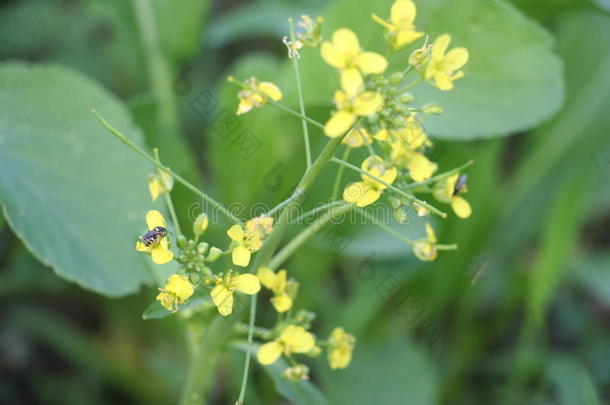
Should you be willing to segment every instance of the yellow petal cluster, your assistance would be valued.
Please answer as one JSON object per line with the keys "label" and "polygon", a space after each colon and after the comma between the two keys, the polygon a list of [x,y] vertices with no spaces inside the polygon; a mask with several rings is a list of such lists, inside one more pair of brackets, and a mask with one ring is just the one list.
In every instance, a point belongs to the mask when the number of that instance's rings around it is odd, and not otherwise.
{"label": "yellow petal cluster", "polygon": [[169,311],[176,312],[180,304],[184,304],[193,293],[194,289],[187,276],[183,275],[173,274],[168,279],[164,287],[160,291],[156,298],[161,304],[165,308]]}
{"label": "yellow petal cluster", "polygon": [[232,250],[232,260],[234,265],[243,267],[248,266],[252,253],[258,251],[262,246],[262,242],[266,236],[270,234],[273,228],[273,217],[261,216],[252,219],[246,222],[245,227],[238,225],[233,225],[227,232],[228,236],[234,241],[234,246]]}
{"label": "yellow petal cluster", "polygon": [[354,336],[345,332],[343,328],[338,327],[333,329],[328,340],[328,348],[327,355],[329,364],[332,369],[339,369],[346,368],[351,361],[356,340]]}
{"label": "yellow petal cluster", "polygon": [[[159,264],[164,264],[170,262],[174,257],[173,253],[169,248],[167,238],[163,237],[158,243],[148,246],[144,245],[141,240],[136,242],[136,250],[149,253],[154,263]],[[165,220],[160,212],[156,210],[149,210],[146,215],[146,221],[148,229],[153,229],[157,227],[161,227],[166,228],[167,226]]]}
{"label": "yellow petal cluster", "polygon": [[375,21],[385,27],[388,38],[393,49],[399,49],[423,36],[423,32],[417,32],[413,23],[416,16],[416,7],[412,0],[396,0],[391,7],[391,13],[389,22],[374,14],[371,16]]}
{"label": "yellow petal cluster", "polygon": [[[379,199],[383,190],[388,187],[384,184],[379,182],[364,174],[361,174],[362,181],[352,183],[344,189],[343,197],[345,201],[354,203],[359,207],[364,207],[373,203]],[[388,168],[381,158],[375,156],[371,156],[362,163],[361,169],[389,184],[393,183],[397,176],[397,170],[394,166]]]}
{"label": "yellow petal cluster", "polygon": [[221,316],[227,316],[231,314],[233,309],[234,299],[233,295],[235,291],[250,295],[258,293],[260,289],[260,283],[258,278],[252,274],[245,274],[235,275],[232,271],[228,271],[227,273],[212,290],[210,294],[213,302]]}
{"label": "yellow petal cluster", "polygon": [[472,213],[472,209],[468,201],[459,195],[467,191],[465,187],[461,188],[460,190],[456,190],[456,184],[460,176],[459,173],[457,173],[448,177],[442,182],[436,185],[433,194],[436,199],[444,203],[451,204],[451,206],[456,215],[461,218],[468,218]]}
{"label": "yellow petal cluster", "polygon": [[441,90],[445,91],[453,89],[453,81],[463,77],[464,73],[460,69],[467,63],[469,56],[467,49],[460,47],[454,48],[447,52],[451,37],[447,34],[443,34],[436,39],[433,43],[429,62],[425,70],[425,79],[429,81]]}
{"label": "yellow petal cluster", "polygon": [[276,101],[282,99],[282,94],[277,85],[267,81],[259,82],[257,78],[251,77],[245,81],[245,88],[238,93],[239,103],[236,114],[240,115],[248,112],[254,108],[260,107],[266,104],[269,99]]}
{"label": "yellow petal cluster", "polygon": [[281,332],[278,338],[270,342],[263,344],[259,349],[257,353],[258,362],[264,365],[274,364],[281,355],[290,356],[294,353],[307,353],[313,349],[315,345],[315,337],[304,328],[300,326],[288,325]]}
{"label": "yellow petal cluster", "polygon": [[271,298],[271,302],[278,313],[283,313],[289,310],[293,304],[293,300],[291,296],[288,292],[288,287],[287,274],[286,270],[280,270],[276,273],[266,267],[260,267],[258,270],[257,275],[261,282],[265,287],[273,292],[274,296]]}

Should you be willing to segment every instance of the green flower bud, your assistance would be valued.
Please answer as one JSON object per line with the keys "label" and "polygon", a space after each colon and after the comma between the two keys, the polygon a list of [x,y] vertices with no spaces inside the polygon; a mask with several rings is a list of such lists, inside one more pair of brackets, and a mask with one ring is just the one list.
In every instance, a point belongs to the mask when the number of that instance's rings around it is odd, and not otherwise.
{"label": "green flower bud", "polygon": [[202,242],[198,244],[197,249],[197,253],[201,255],[204,255],[208,250],[209,244],[205,242]]}
{"label": "green flower bud", "polygon": [[443,112],[443,108],[439,105],[434,103],[431,103],[427,104],[422,107],[422,111],[427,114],[442,114]]}
{"label": "green flower bud", "polygon": [[206,259],[209,262],[213,262],[217,260],[223,252],[222,251],[222,250],[216,247],[212,247],[210,250]]}
{"label": "green flower bud", "polygon": [[395,86],[401,83],[404,77],[404,74],[401,72],[396,72],[391,75],[389,81],[390,79],[390,84],[394,85]]}
{"label": "green flower bud", "polygon": [[189,276],[189,281],[190,279],[191,284],[195,285],[199,283],[201,279],[201,277],[199,274],[195,273],[191,273]]}
{"label": "green flower bud", "polygon": [[177,242],[178,246],[182,249],[185,249],[187,246],[187,240],[185,236],[183,235],[179,235],[177,238]]}
{"label": "green flower bud", "polygon": [[285,369],[282,374],[284,378],[294,382],[308,379],[309,369],[306,365],[300,364]]}
{"label": "green flower bud", "polygon": [[208,226],[209,222],[209,220],[207,214],[203,213],[199,215],[198,215],[194,222],[193,223],[193,232],[196,237],[198,237],[204,233]]}
{"label": "green flower bud", "polygon": [[188,240],[187,245],[187,249],[192,251],[193,250],[195,249],[195,241],[193,240]]}
{"label": "green flower bud", "polygon": [[405,103],[405,104],[408,103],[412,102],[414,99],[414,97],[411,93],[407,92],[403,92],[399,97],[400,102]]}

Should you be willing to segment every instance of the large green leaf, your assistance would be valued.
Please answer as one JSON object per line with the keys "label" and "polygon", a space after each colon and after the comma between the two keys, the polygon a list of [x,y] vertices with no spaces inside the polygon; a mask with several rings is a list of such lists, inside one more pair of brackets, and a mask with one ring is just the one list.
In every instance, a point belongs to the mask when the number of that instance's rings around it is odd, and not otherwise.
{"label": "large green leaf", "polygon": [[[552,52],[553,42],[547,32],[535,22],[525,17],[511,5],[499,0],[465,0],[459,1],[435,0],[417,2],[418,8],[417,26],[434,37],[442,33],[449,33],[452,37],[452,46],[463,46],[469,49],[470,59],[465,68],[465,78],[458,81],[453,91],[442,92],[425,83],[416,86],[413,92],[419,102],[438,102],[445,108],[445,114],[427,121],[427,128],[438,137],[461,140],[501,136],[535,126],[555,112],[561,106],[563,98],[563,86],[560,61]],[[364,49],[385,52],[386,47],[382,28],[370,19],[371,12],[384,16],[389,16],[391,0],[360,2],[356,8],[352,0],[339,0],[331,5],[325,14],[325,29],[327,37],[335,28],[350,27],[357,33]],[[302,57],[305,95],[309,104],[329,105],[333,92],[337,87],[336,75],[321,60],[317,52],[306,51]],[[389,72],[403,70],[412,47],[394,54]],[[291,67],[286,65],[283,77],[292,79]]]}
{"label": "large green leaf", "polygon": [[141,135],[133,125],[125,109],[117,99],[96,84],[76,73],[57,66],[31,67],[19,64],[0,65],[0,200],[10,226],[39,260],[53,268],[58,275],[84,287],[109,296],[119,296],[135,292],[142,283],[151,283],[155,278],[150,259],[134,250],[134,243],[139,233],[145,229],[144,214],[151,206],[146,187],[148,164],[106,132],[88,111],[93,107],[134,141],[141,144]]}

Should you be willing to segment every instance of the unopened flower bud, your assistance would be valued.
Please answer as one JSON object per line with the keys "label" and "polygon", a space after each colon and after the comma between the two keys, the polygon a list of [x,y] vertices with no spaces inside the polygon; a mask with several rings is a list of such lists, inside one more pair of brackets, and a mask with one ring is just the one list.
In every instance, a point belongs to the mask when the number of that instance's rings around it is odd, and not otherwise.
{"label": "unopened flower bud", "polygon": [[216,247],[212,247],[210,250],[206,259],[209,262],[213,262],[219,258],[222,253],[222,250]]}
{"label": "unopened flower bud", "polygon": [[391,85],[397,85],[401,83],[404,77],[404,74],[401,72],[396,72],[391,75],[389,80]]}
{"label": "unopened flower bud", "polygon": [[309,379],[309,369],[306,365],[298,364],[298,365],[285,369],[282,375],[287,379],[291,381],[295,381],[305,380]]}
{"label": "unopened flower bud", "polygon": [[409,103],[413,101],[414,100],[414,96],[411,93],[407,92],[403,92],[399,97],[400,102],[403,103]]}
{"label": "unopened flower bud", "polygon": [[177,238],[177,243],[179,247],[183,249],[187,247],[187,240],[185,236],[183,235],[179,235]]}
{"label": "unopened flower bud", "polygon": [[201,277],[199,274],[195,273],[191,273],[189,276],[189,280],[191,284],[196,285],[200,282],[201,278]]}
{"label": "unopened flower bud", "polygon": [[209,244],[205,242],[202,242],[198,244],[197,249],[197,253],[201,255],[203,255],[208,251],[209,245]]}
{"label": "unopened flower bud", "polygon": [[197,217],[193,223],[193,232],[196,237],[198,237],[204,233],[208,226],[209,222],[208,215],[204,213],[200,213]]}
{"label": "unopened flower bud", "polygon": [[434,103],[431,103],[427,104],[422,107],[422,111],[427,114],[442,114],[443,112],[443,108],[439,105]]}

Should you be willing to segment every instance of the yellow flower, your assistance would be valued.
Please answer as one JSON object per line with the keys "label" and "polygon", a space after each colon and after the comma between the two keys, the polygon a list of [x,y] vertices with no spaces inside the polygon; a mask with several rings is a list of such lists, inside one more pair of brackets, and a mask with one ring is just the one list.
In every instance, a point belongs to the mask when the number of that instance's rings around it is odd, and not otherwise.
{"label": "yellow flower", "polygon": [[346,28],[342,28],[335,31],[332,35],[332,40],[323,42],[320,49],[322,58],[330,65],[341,70],[353,70],[359,77],[361,72],[364,74],[380,74],[384,72],[388,64],[385,58],[380,54],[373,52],[362,52],[358,39],[354,32]]}
{"label": "yellow flower", "polygon": [[458,195],[461,193],[466,192],[465,178],[456,173],[455,175],[450,176],[443,182],[436,185],[433,192],[434,197],[438,200],[445,203],[451,204],[453,210],[458,217],[463,218],[468,218],[472,213],[472,209],[468,201]]}
{"label": "yellow flower", "polygon": [[391,45],[394,49],[398,49],[414,41],[424,35],[423,32],[417,32],[413,23],[416,15],[416,7],[412,0],[396,0],[391,7],[391,14],[389,22],[374,14],[371,16],[375,21],[386,28]]}
{"label": "yellow flower", "polygon": [[328,361],[331,369],[339,369],[346,368],[351,361],[352,355],[355,345],[356,340],[354,336],[346,332],[340,327],[336,327],[332,331],[328,341]]}
{"label": "yellow flower", "polygon": [[[266,104],[269,99],[276,101],[280,100],[282,98],[282,94],[279,88],[274,84],[270,82],[259,82],[256,78],[252,77],[245,81],[245,88],[238,93],[239,103],[236,114],[239,115],[246,113],[255,107],[260,107]],[[229,81],[235,81],[231,77]]]}
{"label": "yellow flower", "polygon": [[[346,187],[343,194],[344,201],[355,203],[359,207],[367,206],[373,203],[379,199],[383,191],[387,186],[375,180],[368,176],[361,174],[362,181],[353,183]],[[361,167],[365,171],[389,184],[393,183],[397,176],[397,170],[394,166],[388,168],[380,158],[371,156],[364,161]]]}
{"label": "yellow flower", "polygon": [[258,270],[257,275],[261,282],[265,287],[273,292],[274,296],[271,300],[274,307],[279,314],[287,311],[292,307],[293,301],[290,295],[287,291],[288,283],[286,270],[279,270],[276,274],[270,269],[266,267],[260,267]]}
{"label": "yellow flower", "polygon": [[315,345],[315,340],[314,336],[302,327],[293,325],[288,325],[283,329],[278,338],[261,346],[257,353],[258,362],[264,365],[269,365],[275,363],[282,354],[289,356],[293,353],[307,353],[313,349]]}
{"label": "yellow flower", "polygon": [[425,226],[427,237],[423,239],[417,240],[413,246],[413,251],[417,258],[423,261],[432,261],[436,259],[438,255],[438,251],[436,246],[437,240],[435,233],[433,229],[428,222]]}
{"label": "yellow flower", "polygon": [[193,232],[196,237],[200,236],[204,233],[207,228],[209,224],[209,219],[207,215],[208,214],[202,213],[198,215],[193,223]]}
{"label": "yellow flower", "polygon": [[179,304],[184,304],[193,293],[194,289],[187,276],[175,274],[173,274],[168,279],[163,289],[158,289],[161,291],[156,298],[160,302],[163,307],[172,312],[177,312]]}
{"label": "yellow flower", "polygon": [[432,144],[424,130],[422,125],[413,114],[406,119],[405,126],[397,130],[393,131],[399,138],[405,141],[409,149],[416,150],[425,147],[432,146]]}
{"label": "yellow flower", "polygon": [[232,260],[235,265],[244,267],[249,264],[252,252],[258,251],[262,245],[262,241],[267,235],[271,233],[273,226],[273,217],[261,216],[247,221],[245,228],[239,225],[233,225],[227,232],[228,235],[236,244],[232,251]]}
{"label": "yellow flower", "polygon": [[158,175],[150,175],[150,179],[148,185],[149,190],[153,203],[157,199],[159,195],[167,193],[171,191],[173,187],[173,177],[168,173],[162,170],[158,169]]}
{"label": "yellow flower", "polygon": [[238,291],[242,293],[250,295],[258,293],[260,289],[260,284],[259,280],[255,275],[247,273],[248,274],[234,275],[230,269],[221,281],[219,279],[219,284],[214,287],[211,292],[211,297],[214,304],[217,308],[219,313],[224,316],[230,315],[232,312],[234,299],[233,296],[234,291]]}
{"label": "yellow flower", "polygon": [[450,35],[444,34],[436,39],[433,43],[429,62],[425,70],[425,79],[429,81],[441,90],[445,91],[453,88],[452,82],[464,76],[464,72],[458,70],[468,62],[469,53],[465,48],[461,47],[454,48],[448,52],[446,52],[451,39]]}
{"label": "yellow flower", "polygon": [[406,167],[409,172],[410,177],[417,182],[420,182],[430,178],[437,169],[436,163],[432,162],[422,153],[413,151],[404,139],[400,139],[392,143],[392,150],[390,156],[391,160],[397,165]]}
{"label": "yellow flower", "polygon": [[[148,246],[146,246],[140,239],[136,244],[136,250],[149,253],[154,263],[159,264],[163,264],[167,263],[173,259],[173,252],[169,250],[167,238],[163,236],[159,241]],[[146,222],[149,230],[153,230],[158,227],[166,228],[166,223],[161,213],[156,210],[149,210],[146,215]]]}
{"label": "yellow flower", "polygon": [[328,136],[334,138],[343,135],[354,123],[359,116],[367,116],[379,110],[383,105],[383,96],[377,92],[364,90],[364,81],[356,69],[349,69],[341,72],[341,84],[342,90],[337,90],[334,95],[334,100],[337,110],[326,123],[324,129],[324,133]]}
{"label": "yellow flower", "polygon": [[369,145],[372,141],[371,137],[365,128],[360,127],[358,128],[354,128],[349,131],[342,141],[342,143],[346,145],[351,148],[357,148],[365,145],[365,140]]}

